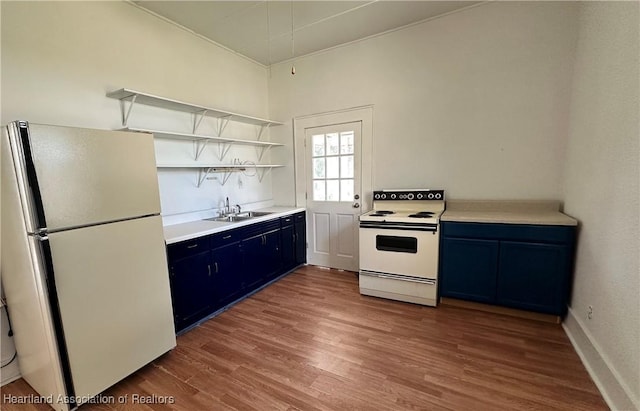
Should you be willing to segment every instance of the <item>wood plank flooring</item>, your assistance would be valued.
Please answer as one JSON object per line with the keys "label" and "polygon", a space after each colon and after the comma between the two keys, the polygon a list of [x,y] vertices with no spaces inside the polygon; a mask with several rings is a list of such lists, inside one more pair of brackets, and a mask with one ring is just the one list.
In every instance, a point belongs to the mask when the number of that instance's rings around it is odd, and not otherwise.
{"label": "wood plank flooring", "polygon": [[[103,405],[87,404],[80,410],[379,410],[606,410],[606,405],[559,325],[448,306],[432,308],[359,295],[357,274],[308,266],[300,269],[233,307],[217,317],[178,338],[177,348],[108,390],[105,395],[128,396],[127,403]],[[22,379],[2,387],[1,396],[36,394]],[[2,410],[48,410],[46,405],[11,405],[2,400]],[[152,400],[152,404],[133,403],[134,393]],[[172,396],[174,404],[161,404],[163,396]]]}

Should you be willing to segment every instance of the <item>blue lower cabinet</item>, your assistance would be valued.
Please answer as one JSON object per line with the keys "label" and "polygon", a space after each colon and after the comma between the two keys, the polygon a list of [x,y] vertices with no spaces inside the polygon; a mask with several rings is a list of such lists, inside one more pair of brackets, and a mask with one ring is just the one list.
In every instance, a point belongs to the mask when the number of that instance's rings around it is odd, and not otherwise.
{"label": "blue lower cabinet", "polygon": [[180,331],[187,326],[209,315],[214,309],[214,288],[213,284],[209,252],[208,250],[200,253],[170,261],[169,273],[176,331]]}
{"label": "blue lower cabinet", "polygon": [[457,238],[444,238],[441,243],[443,258],[441,268],[441,296],[457,298],[486,303],[494,303],[496,295],[496,275],[498,266],[499,242],[494,240],[463,239]]}
{"label": "blue lower cabinet", "polygon": [[571,265],[571,256],[567,246],[554,244],[543,244],[503,241],[500,245],[500,264],[497,281],[497,293],[496,300],[499,304],[512,307],[557,315],[565,315],[567,303],[569,272]]}
{"label": "blue lower cabinet", "polygon": [[562,316],[566,314],[572,274],[575,237],[575,227],[503,224],[443,222],[440,255],[440,296],[449,297]]}
{"label": "blue lower cabinet", "polygon": [[220,308],[242,296],[243,292],[243,274],[239,263],[241,262],[241,249],[239,241],[233,243],[218,247],[211,250],[211,256],[213,276],[213,284],[216,309]]}
{"label": "blue lower cabinet", "polygon": [[306,264],[307,260],[307,256],[306,225],[306,216],[305,212],[301,212],[294,215],[295,227],[294,231],[295,241],[295,258],[296,266]]}
{"label": "blue lower cabinet", "polygon": [[295,226],[293,220],[293,216],[288,216],[280,218],[280,242],[282,253],[282,265],[285,270],[291,269],[296,266],[296,239]]}
{"label": "blue lower cabinet", "polygon": [[[300,255],[296,228],[298,224],[305,224],[304,212],[288,217],[287,224],[282,225],[282,217],[237,228],[167,246],[171,289],[176,331],[181,331],[195,324],[220,309],[244,297],[270,281],[300,265],[297,261],[307,258]],[[306,246],[306,235],[304,240]]]}

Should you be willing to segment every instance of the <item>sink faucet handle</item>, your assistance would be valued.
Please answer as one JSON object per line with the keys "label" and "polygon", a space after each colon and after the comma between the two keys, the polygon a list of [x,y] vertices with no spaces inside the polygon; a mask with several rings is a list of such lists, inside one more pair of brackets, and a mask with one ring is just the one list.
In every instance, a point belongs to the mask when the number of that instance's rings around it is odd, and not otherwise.
{"label": "sink faucet handle", "polygon": [[237,208],[237,212],[240,213],[241,213],[241,209],[242,209],[240,205],[238,204],[236,204],[235,207]]}

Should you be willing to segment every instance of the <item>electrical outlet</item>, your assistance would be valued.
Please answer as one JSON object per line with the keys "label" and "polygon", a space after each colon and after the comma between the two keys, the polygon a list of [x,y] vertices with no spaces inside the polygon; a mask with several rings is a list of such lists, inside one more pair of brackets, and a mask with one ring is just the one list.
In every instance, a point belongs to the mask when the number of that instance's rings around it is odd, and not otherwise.
{"label": "electrical outlet", "polygon": [[593,306],[591,305],[588,306],[587,315],[587,317],[590,321],[593,317]]}

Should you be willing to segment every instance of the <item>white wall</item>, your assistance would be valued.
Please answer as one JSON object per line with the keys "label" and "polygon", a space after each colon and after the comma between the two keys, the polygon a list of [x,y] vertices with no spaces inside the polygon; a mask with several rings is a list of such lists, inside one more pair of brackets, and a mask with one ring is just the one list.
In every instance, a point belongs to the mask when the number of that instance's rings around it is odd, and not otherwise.
{"label": "white wall", "polygon": [[[561,199],[573,56],[577,27],[577,3],[496,2],[482,5],[384,35],[295,60],[296,75],[290,75],[291,62],[273,65],[269,79],[270,115],[282,119],[369,104],[374,104],[373,147],[374,188],[426,187],[447,189],[448,198],[497,199]],[[282,170],[277,173],[274,195],[280,203],[293,203],[293,172]],[[291,127],[273,130],[272,136],[291,145]],[[277,161],[291,161],[286,151]]]}
{"label": "white wall", "polygon": [[[259,117],[267,117],[268,102],[266,68],[211,43],[124,2],[2,2],[2,123],[18,119],[42,123],[110,129],[121,128],[119,102],[105,97],[106,92],[125,87],[172,98]],[[261,185],[256,178],[234,175],[223,189],[217,181],[206,181],[202,188],[196,188],[197,174],[195,170],[167,171],[159,171],[163,216],[218,207],[226,196],[233,202],[243,204],[271,200],[271,183],[268,175]],[[133,109],[129,125],[191,132],[191,115],[138,106]],[[156,141],[158,163],[193,163],[191,142]],[[239,138],[256,138],[256,129],[243,125],[230,124],[224,135]],[[254,147],[244,146],[230,152],[224,163],[237,158],[256,162],[257,158]],[[213,146],[206,149],[200,161],[219,163]],[[207,119],[199,132],[210,133],[215,123],[214,119]]]}
{"label": "white wall", "polygon": [[[574,76],[565,182],[565,211],[581,221],[572,300],[567,327],[613,409],[640,409],[640,278],[639,263],[640,241],[639,215],[640,96],[640,4],[636,2],[596,2],[581,4],[580,25]],[[589,321],[586,315],[589,304],[593,306],[593,318]],[[616,378],[623,389],[616,389]]]}
{"label": "white wall", "polygon": [[[105,97],[106,92],[124,87],[258,117],[268,117],[267,69],[124,2],[3,2],[1,6],[1,79],[2,101],[0,120],[2,124],[18,119],[39,123],[109,129],[121,128],[119,102]],[[271,200],[271,181],[268,175],[260,185],[256,179],[235,174],[223,189],[217,181],[206,181],[201,189],[195,187],[196,171],[160,171],[159,176],[163,215],[208,209],[219,206],[224,197],[229,196],[232,203],[244,204]],[[191,116],[142,106],[134,108],[130,125],[169,129],[186,132],[190,130]],[[156,145],[157,161],[177,163],[191,161],[192,145],[188,142],[158,141]],[[257,157],[253,147],[247,146],[231,151],[224,162],[237,158],[254,161]],[[256,138],[253,127],[231,125],[227,128],[228,136],[240,138]],[[213,147],[208,147],[201,161],[216,161]],[[4,356],[12,348],[3,334],[0,339]],[[211,131],[214,121],[207,121],[202,131]]]}

